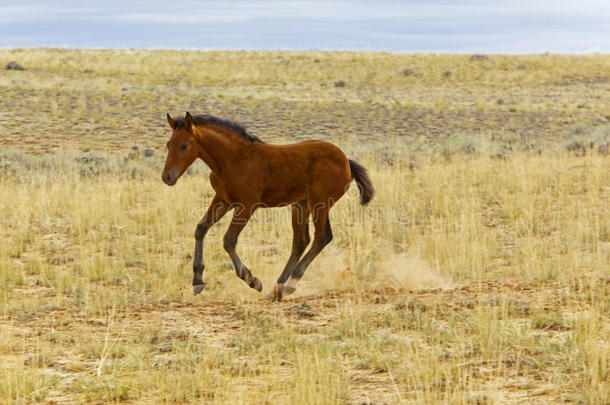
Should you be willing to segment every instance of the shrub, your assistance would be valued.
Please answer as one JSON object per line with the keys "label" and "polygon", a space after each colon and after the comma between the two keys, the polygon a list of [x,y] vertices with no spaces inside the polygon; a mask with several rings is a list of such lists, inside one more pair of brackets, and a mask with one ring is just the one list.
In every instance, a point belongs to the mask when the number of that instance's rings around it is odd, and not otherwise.
{"label": "shrub", "polygon": [[577,123],[571,127],[564,136],[565,139],[564,146],[566,150],[583,154],[586,153],[586,149],[597,149],[600,154],[607,155],[610,144],[610,125],[605,125],[599,126],[592,130],[584,123]]}
{"label": "shrub", "polygon": [[26,69],[21,65],[15,61],[10,61],[5,67],[6,70],[17,70],[22,71]]}
{"label": "shrub", "polygon": [[489,56],[482,54],[474,54],[470,56],[469,60],[472,61],[485,61],[489,60]]}
{"label": "shrub", "polygon": [[400,73],[405,76],[412,76],[417,74],[417,70],[415,68],[407,67],[403,67],[405,68],[401,69]]}
{"label": "shrub", "polygon": [[443,143],[443,150],[446,155],[450,155],[454,154],[458,152],[469,154],[475,153],[481,149],[482,143],[480,139],[472,134],[464,133],[454,133],[445,139]]}
{"label": "shrub", "polygon": [[591,145],[597,147],[598,151],[603,155],[607,155],[610,145],[610,125],[603,125],[595,128],[595,130],[591,133],[590,137],[590,141]]}

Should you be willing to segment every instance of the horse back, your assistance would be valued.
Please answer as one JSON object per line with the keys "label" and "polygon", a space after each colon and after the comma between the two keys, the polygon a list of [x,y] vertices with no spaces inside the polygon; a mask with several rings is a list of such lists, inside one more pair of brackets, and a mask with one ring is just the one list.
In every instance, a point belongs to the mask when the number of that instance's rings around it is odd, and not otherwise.
{"label": "horse back", "polygon": [[320,200],[327,197],[338,199],[344,192],[351,179],[351,174],[348,160],[344,153],[336,146],[327,142],[315,140],[311,140],[289,145],[278,145],[264,144],[261,153],[261,160],[264,167],[263,173],[264,179],[261,199],[263,203],[273,206],[285,205],[306,199]]}

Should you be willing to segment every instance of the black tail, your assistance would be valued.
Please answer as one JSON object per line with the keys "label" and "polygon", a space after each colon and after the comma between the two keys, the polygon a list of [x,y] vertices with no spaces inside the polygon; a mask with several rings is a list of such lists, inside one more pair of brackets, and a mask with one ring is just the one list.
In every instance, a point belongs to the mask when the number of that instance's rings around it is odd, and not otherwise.
{"label": "black tail", "polygon": [[349,163],[352,177],[356,182],[358,186],[360,194],[360,202],[362,206],[368,204],[373,197],[375,193],[375,191],[366,169],[360,164],[353,160],[349,160]]}

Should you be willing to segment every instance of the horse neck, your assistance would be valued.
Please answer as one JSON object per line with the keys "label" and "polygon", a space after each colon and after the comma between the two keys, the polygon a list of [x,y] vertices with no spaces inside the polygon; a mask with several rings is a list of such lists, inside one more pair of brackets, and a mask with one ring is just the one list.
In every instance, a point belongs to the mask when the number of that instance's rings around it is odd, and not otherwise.
{"label": "horse neck", "polygon": [[198,142],[200,146],[199,151],[199,156],[213,172],[220,173],[224,172],[241,146],[241,143],[232,138],[232,136],[222,133],[215,128],[198,128],[199,135]]}

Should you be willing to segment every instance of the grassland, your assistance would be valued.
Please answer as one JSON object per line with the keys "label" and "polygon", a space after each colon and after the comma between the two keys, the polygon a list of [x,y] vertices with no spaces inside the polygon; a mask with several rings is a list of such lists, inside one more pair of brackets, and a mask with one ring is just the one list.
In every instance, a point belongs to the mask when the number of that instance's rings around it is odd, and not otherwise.
{"label": "grassland", "polygon": [[[211,52],[0,49],[0,66],[15,59],[26,71],[0,71],[0,363],[0,403],[44,402],[377,404],[388,403],[610,403],[610,161],[607,154],[610,137],[610,55],[565,56],[561,55],[491,56],[333,52]],[[287,143],[310,138],[331,140],[368,168],[379,193],[370,208],[358,207],[356,190],[351,190],[332,212],[335,238],[307,272],[295,296],[277,304],[263,299],[236,278],[220,242],[229,218],[210,230],[205,245],[207,291],[193,298],[190,287],[194,227],[211,197],[206,168],[198,164],[172,189],[160,183],[160,172],[168,130],[163,115],[188,110],[235,118],[266,141]],[[284,209],[260,211],[243,233],[238,246],[241,256],[269,291],[290,251],[289,213]]]}

